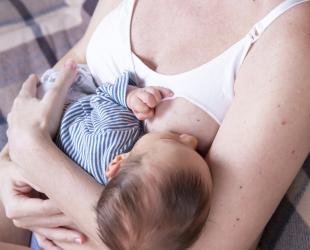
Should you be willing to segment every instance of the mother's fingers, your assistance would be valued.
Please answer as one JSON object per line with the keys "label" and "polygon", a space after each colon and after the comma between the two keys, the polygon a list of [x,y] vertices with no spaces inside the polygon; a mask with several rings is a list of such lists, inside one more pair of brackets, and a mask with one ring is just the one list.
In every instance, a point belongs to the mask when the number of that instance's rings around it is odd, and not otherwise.
{"label": "mother's fingers", "polygon": [[51,106],[48,104],[54,105],[60,102],[65,99],[65,97],[69,88],[72,84],[75,78],[76,74],[76,64],[73,60],[69,59],[65,64],[65,65],[61,71],[60,71],[58,76],[56,80],[52,86],[44,96],[42,100],[42,102],[47,103],[46,107],[47,106]]}
{"label": "mother's fingers", "polygon": [[38,227],[50,228],[65,227],[69,227],[72,225],[72,221],[66,216],[63,214],[57,214],[55,215],[46,216],[26,217],[22,218],[13,220],[15,226],[26,229]]}
{"label": "mother's fingers", "polygon": [[38,80],[37,76],[32,74],[27,79],[23,84],[20,91],[18,96],[21,97],[34,97],[36,96]]}
{"label": "mother's fingers", "polygon": [[64,228],[37,228],[33,227],[35,228],[30,228],[30,230],[42,236],[47,238],[52,241],[65,242],[80,244],[84,243],[86,241],[86,237],[83,234],[76,231]]}
{"label": "mother's fingers", "polygon": [[49,240],[45,237],[38,234],[34,234],[37,241],[40,247],[41,248],[45,250],[63,250],[63,249],[57,246],[51,241]]}
{"label": "mother's fingers", "polygon": [[14,202],[11,201],[10,206],[6,208],[7,214],[7,216],[11,219],[19,219],[25,217],[46,216],[58,214],[62,213],[61,212],[50,200],[43,200],[35,198],[31,198],[21,195],[16,195]]}

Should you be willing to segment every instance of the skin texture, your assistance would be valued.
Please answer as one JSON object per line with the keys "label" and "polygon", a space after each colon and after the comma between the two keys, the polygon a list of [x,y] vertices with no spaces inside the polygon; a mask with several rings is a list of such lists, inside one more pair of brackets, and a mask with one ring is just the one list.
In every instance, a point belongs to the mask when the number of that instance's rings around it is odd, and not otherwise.
{"label": "skin texture", "polygon": [[[207,223],[205,232],[193,249],[233,249],[249,249],[255,242],[309,153],[310,104],[308,59],[310,55],[309,39],[310,27],[310,9],[308,2],[292,9],[276,20],[251,49],[237,77],[235,85],[235,98],[219,130],[214,129],[211,135],[206,132],[206,124],[215,127],[214,121],[206,115],[202,115],[200,124],[195,129],[198,138],[210,146],[206,159],[213,175],[214,185],[213,199],[210,214],[210,223]],[[156,9],[152,5],[153,1],[144,0],[138,2],[132,24],[132,50],[151,68],[161,73],[170,74],[182,72],[195,67],[213,58],[243,36],[253,24],[281,1],[244,1],[244,5],[237,1],[191,1],[156,1]],[[68,161],[46,140],[36,134],[35,139],[27,138],[38,152],[37,156],[32,155],[26,160],[31,163],[48,159],[50,166],[60,173],[79,176],[72,168],[74,164]],[[37,180],[41,187],[59,206],[64,212],[70,214],[74,221],[82,220],[63,199],[65,195],[57,194],[49,183]],[[85,62],[85,46],[93,29],[102,16],[96,15],[88,32],[77,46],[68,53],[67,57],[74,57],[79,62]],[[94,187],[89,189],[96,190],[92,181],[80,176],[73,179],[67,178],[64,187],[70,190],[70,186]],[[165,107],[165,111],[169,110],[177,111],[181,109],[193,112],[193,108],[181,100]],[[91,249],[89,245],[75,246],[58,243],[65,249]],[[118,3],[111,1],[101,1],[96,13],[103,9],[104,2],[111,6]],[[147,27],[153,31],[147,43],[143,38]],[[160,31],[165,27],[164,34],[175,34],[164,39]],[[165,8],[180,14],[172,15],[164,11]],[[187,31],[177,33],[172,33],[180,27]],[[79,190],[83,196],[87,197],[85,190]],[[40,165],[28,163],[34,169]],[[18,147],[11,149],[22,153]],[[192,34],[200,35],[192,40]],[[18,160],[25,165],[25,160]],[[56,66],[61,67],[63,61]]]}

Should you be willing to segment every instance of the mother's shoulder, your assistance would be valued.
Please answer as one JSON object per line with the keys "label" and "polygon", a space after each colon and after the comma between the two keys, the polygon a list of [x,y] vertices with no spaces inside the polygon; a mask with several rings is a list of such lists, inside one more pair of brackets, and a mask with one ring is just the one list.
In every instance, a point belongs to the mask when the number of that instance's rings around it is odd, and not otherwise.
{"label": "mother's shoulder", "polygon": [[300,79],[301,76],[310,78],[309,70],[310,46],[310,2],[306,2],[291,9],[278,18],[275,22],[270,25],[251,49],[244,62],[238,74],[235,86],[236,93],[244,91],[257,90],[264,87],[275,87],[281,85],[284,89],[306,85],[310,87],[310,80]]}

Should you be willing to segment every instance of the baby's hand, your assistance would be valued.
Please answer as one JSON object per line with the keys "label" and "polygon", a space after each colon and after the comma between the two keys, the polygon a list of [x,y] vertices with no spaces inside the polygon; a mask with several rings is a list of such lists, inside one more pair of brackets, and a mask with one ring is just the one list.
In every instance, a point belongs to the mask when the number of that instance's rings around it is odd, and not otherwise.
{"label": "baby's hand", "polygon": [[126,102],[127,100],[127,105],[133,112],[138,119],[141,120],[149,119],[153,117],[155,108],[163,98],[169,97],[173,96],[174,93],[169,89],[162,87],[151,87],[139,88],[131,86],[129,86],[127,91],[127,95]]}

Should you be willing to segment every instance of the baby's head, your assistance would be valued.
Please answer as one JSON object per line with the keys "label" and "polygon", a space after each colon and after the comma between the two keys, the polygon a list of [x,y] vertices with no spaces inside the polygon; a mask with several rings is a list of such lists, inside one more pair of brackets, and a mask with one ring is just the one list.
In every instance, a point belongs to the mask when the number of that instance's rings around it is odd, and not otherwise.
{"label": "baby's head", "polygon": [[128,154],[117,157],[111,164],[107,173],[110,180],[97,203],[97,220],[99,228],[99,234],[104,243],[112,250],[171,250],[186,249],[195,242],[203,228],[208,215],[211,189],[212,184],[209,169],[203,158],[195,150],[198,142],[193,136],[170,133],[149,133],[142,137]]}

